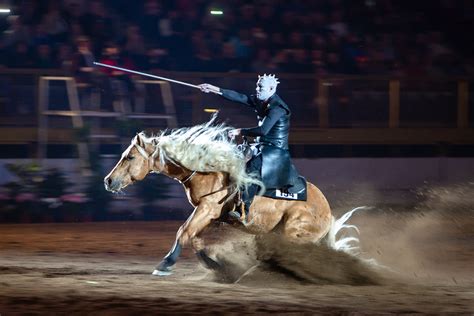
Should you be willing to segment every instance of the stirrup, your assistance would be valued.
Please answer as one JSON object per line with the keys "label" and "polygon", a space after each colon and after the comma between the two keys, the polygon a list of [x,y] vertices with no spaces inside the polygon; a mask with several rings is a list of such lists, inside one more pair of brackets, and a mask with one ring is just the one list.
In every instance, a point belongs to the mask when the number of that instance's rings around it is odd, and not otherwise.
{"label": "stirrup", "polygon": [[[228,212],[229,217],[230,217],[235,220],[237,220],[242,223],[245,224],[247,219],[245,207],[245,202],[241,201],[242,202],[238,205],[235,205],[233,210]],[[239,208],[240,206],[240,212],[235,209]]]}
{"label": "stirrup", "polygon": [[240,221],[241,217],[241,214],[237,211],[238,207],[242,204],[241,200],[240,203],[234,203],[232,210],[227,213],[228,217],[229,217],[234,220]]}
{"label": "stirrup", "polygon": [[234,210],[231,210],[233,211],[228,212],[229,217],[235,220],[236,220],[240,221],[241,219],[241,214]]}

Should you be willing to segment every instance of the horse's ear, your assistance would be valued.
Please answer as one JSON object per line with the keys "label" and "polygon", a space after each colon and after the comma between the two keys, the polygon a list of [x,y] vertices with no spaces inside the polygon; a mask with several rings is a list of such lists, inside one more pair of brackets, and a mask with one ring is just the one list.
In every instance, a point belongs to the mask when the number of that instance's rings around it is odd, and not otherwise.
{"label": "horse's ear", "polygon": [[143,147],[144,143],[144,140],[142,138],[142,133],[137,133],[136,138],[137,139],[136,144],[141,147]]}

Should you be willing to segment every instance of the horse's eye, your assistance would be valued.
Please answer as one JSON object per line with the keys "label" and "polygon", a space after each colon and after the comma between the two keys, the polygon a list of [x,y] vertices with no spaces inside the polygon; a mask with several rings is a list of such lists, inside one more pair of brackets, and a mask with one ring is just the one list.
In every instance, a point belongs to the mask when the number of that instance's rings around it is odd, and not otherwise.
{"label": "horse's eye", "polygon": [[130,160],[134,159],[134,156],[130,155],[128,155],[127,157],[126,155],[126,160]]}

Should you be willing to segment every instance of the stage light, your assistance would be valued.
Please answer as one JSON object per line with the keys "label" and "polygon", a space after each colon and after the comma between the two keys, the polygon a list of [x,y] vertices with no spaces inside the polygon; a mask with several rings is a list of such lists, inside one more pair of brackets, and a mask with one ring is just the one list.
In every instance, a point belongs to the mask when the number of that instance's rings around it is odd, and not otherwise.
{"label": "stage light", "polygon": [[11,13],[11,10],[10,9],[0,8],[0,13]]}
{"label": "stage light", "polygon": [[213,15],[223,15],[223,11],[221,10],[212,10],[209,12]]}
{"label": "stage light", "polygon": [[205,107],[204,112],[209,113],[213,113],[218,112],[218,109],[212,108],[206,108]]}

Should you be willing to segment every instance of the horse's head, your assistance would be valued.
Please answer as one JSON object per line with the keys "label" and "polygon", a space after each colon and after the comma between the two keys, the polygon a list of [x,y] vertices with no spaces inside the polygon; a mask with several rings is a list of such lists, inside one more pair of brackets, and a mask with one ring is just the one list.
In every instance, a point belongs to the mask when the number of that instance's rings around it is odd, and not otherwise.
{"label": "horse's head", "polygon": [[113,192],[117,192],[136,181],[142,180],[149,173],[153,171],[154,159],[152,156],[155,150],[156,141],[154,139],[150,140],[143,133],[139,133],[133,138],[130,145],[122,154],[121,158],[109,174],[104,179],[104,183],[106,190]]}

